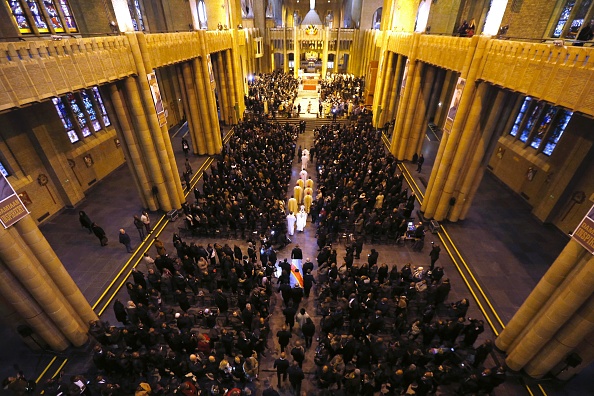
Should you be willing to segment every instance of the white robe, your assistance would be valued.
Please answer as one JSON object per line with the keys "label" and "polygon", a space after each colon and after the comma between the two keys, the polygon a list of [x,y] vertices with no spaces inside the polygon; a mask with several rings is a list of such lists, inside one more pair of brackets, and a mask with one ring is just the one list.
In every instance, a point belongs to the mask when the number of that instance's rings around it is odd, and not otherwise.
{"label": "white robe", "polygon": [[306,226],[307,216],[308,216],[303,206],[302,207],[300,211],[297,215],[297,219],[296,223],[297,225],[297,231],[302,232],[304,231],[304,227]]}
{"label": "white robe", "polygon": [[292,214],[289,214],[287,217],[287,222],[288,234],[293,237],[294,233],[296,220],[296,216]]}
{"label": "white robe", "polygon": [[302,169],[304,169],[308,167],[309,157],[304,155],[302,155]]}
{"label": "white robe", "polygon": [[308,178],[308,172],[304,169],[302,169],[299,175],[300,175],[301,180],[305,183]]}

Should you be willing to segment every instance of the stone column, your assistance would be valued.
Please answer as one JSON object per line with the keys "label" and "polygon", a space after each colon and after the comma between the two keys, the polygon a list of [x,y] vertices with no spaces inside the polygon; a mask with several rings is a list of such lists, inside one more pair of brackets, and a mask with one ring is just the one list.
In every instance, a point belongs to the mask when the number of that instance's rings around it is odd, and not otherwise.
{"label": "stone column", "polygon": [[413,120],[418,110],[417,107],[419,94],[421,87],[421,79],[424,68],[424,63],[418,61],[416,66],[413,71],[408,77],[412,83],[411,92],[408,98],[408,103],[404,117],[404,120],[397,158],[402,159],[411,159],[406,157],[406,154],[409,150],[409,142]]}
{"label": "stone column", "polygon": [[138,92],[138,88],[134,77],[128,77],[125,81],[126,93],[129,109],[137,130],[136,136],[138,140],[141,152],[143,153],[145,162],[147,166],[149,175],[152,180],[152,187],[156,187],[159,206],[162,210],[169,211],[172,207],[167,189],[165,186],[164,178],[151,137],[141,100]]}
{"label": "stone column", "polygon": [[574,352],[578,354],[582,360],[581,364],[575,367],[568,367],[564,362],[560,368],[559,367],[560,372],[554,374],[559,380],[566,381],[570,380],[574,376],[590,365],[594,360],[594,331],[584,338],[582,342],[574,349]]}
{"label": "stone column", "polygon": [[67,340],[76,346],[81,346],[88,340],[87,331],[79,322],[80,318],[73,316],[71,311],[72,307],[65,305],[63,297],[53,282],[48,276],[45,270],[40,271],[41,267],[31,251],[27,252],[23,242],[18,240],[18,232],[14,229],[5,229],[0,226],[0,258],[6,267],[31,295]]}
{"label": "stone column", "polygon": [[394,67],[393,63],[394,55],[391,51],[386,51],[382,62],[382,66],[380,69],[375,90],[376,94],[374,96],[374,124],[376,128],[382,128],[385,121],[385,114],[387,110],[389,99],[388,93],[391,87],[393,76]]}
{"label": "stone column", "polygon": [[581,261],[589,259],[588,253],[579,243],[572,239],[570,239],[566,246],[550,267],[513,317],[509,322],[496,340],[495,345],[501,350],[508,351],[513,344],[516,343],[524,329],[528,326],[535,320],[540,310],[548,304],[549,299],[557,289],[569,276],[572,271]]}
{"label": "stone column", "polygon": [[190,62],[185,62],[181,64],[182,72],[182,78],[183,82],[180,86],[184,92],[186,100],[184,106],[188,108],[186,109],[188,124],[193,143],[194,154],[204,155],[206,152],[205,147],[203,127],[198,108],[198,101],[195,86],[195,82],[192,68]]}
{"label": "stone column", "polygon": [[26,216],[13,226],[19,233],[22,239],[51,278],[61,293],[72,307],[81,319],[85,326],[91,321],[97,320],[98,318],[89,303],[64,267],[59,259],[37,226],[34,220],[30,216]]}
{"label": "stone column", "polygon": [[583,303],[591,296],[594,283],[594,257],[590,256],[588,260],[583,260],[575,267],[542,309],[538,313],[514,343],[508,352],[506,363],[511,370],[518,371],[526,366],[552,338],[559,329],[565,325]]}
{"label": "stone column", "polygon": [[393,54],[396,58],[396,65],[393,78],[392,78],[388,93],[389,98],[387,107],[384,111],[385,114],[384,119],[387,122],[393,120],[398,103],[400,80],[404,63],[404,57],[398,54]]}
{"label": "stone column", "polygon": [[137,186],[143,205],[151,211],[156,211],[158,207],[151,190],[152,186],[147,175],[147,166],[150,173],[150,163],[151,159],[154,155],[150,149],[149,152],[142,151],[140,145],[135,136],[134,126],[123,100],[121,96],[122,92],[115,83],[109,85],[110,102],[116,115],[118,123],[120,127],[118,131],[128,166]]}
{"label": "stone column", "polygon": [[[226,126],[229,122],[229,118],[228,116],[229,110],[229,99],[227,83],[227,73],[223,64],[223,60],[222,51],[215,54],[211,54],[211,58],[213,63],[214,72],[217,89],[218,97],[218,102],[220,114],[221,119]],[[228,63],[226,66],[229,67]],[[216,95],[215,98],[216,101]]]}

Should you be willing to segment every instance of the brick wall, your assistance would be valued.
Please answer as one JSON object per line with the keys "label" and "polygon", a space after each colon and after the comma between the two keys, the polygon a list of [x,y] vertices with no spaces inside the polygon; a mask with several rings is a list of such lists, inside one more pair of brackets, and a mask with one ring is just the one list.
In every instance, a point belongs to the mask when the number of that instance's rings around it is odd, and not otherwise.
{"label": "brick wall", "polygon": [[461,0],[441,0],[431,5],[427,26],[431,26],[430,33],[435,34],[451,34],[455,31],[459,24],[458,17],[458,11],[460,7]]}
{"label": "brick wall", "polygon": [[509,25],[507,36],[511,37],[528,38],[537,38],[550,37],[547,27],[550,18],[554,12],[556,1],[528,0],[523,0],[514,2],[508,2],[507,8],[502,21],[501,26]]}

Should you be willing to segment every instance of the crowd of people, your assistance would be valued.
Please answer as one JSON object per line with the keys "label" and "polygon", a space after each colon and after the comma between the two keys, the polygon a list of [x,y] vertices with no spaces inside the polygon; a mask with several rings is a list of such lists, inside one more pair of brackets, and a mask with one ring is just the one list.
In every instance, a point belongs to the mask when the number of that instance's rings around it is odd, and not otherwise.
{"label": "crowd of people", "polygon": [[[155,240],[156,257],[146,254],[126,285],[127,295],[115,301],[113,308],[118,326],[101,321],[93,322],[89,331],[94,341],[93,360],[95,368],[84,376],[56,377],[46,389],[48,395],[252,395],[277,396],[280,389],[301,396],[301,386],[307,375],[309,391],[313,386],[320,396],[340,391],[347,395],[387,395],[444,393],[464,395],[487,394],[506,379],[503,367],[485,368],[485,362],[493,347],[491,339],[475,345],[485,326],[481,320],[468,318],[469,299],[448,302],[451,285],[438,261],[440,248],[433,246],[429,267],[392,263],[372,248],[366,259],[361,260],[364,244],[384,235],[399,240],[414,209],[415,194],[408,194],[393,157],[385,152],[379,132],[365,122],[347,125],[332,124],[315,131],[315,154],[318,190],[309,212],[317,231],[317,265],[296,245],[282,258],[267,237],[286,234],[286,201],[298,133],[292,126],[251,119],[241,124],[208,173],[204,173],[202,189],[194,189],[195,202],[184,206],[186,227],[193,235],[213,240],[221,229],[235,231],[235,235],[247,241],[247,249],[218,240],[209,244],[173,235],[174,252],[168,252],[161,240]],[[341,233],[353,234],[340,257],[333,243]],[[259,374],[268,353],[277,357],[264,369],[276,372],[276,382]],[[315,348],[313,376],[303,370],[306,354]],[[271,331],[271,318],[282,313],[284,325],[275,333]],[[275,74],[264,78],[283,80],[283,75]],[[312,297],[315,312],[306,310]],[[417,240],[425,238],[421,226]],[[300,268],[293,265],[295,259],[302,263]]]}
{"label": "crowd of people", "polygon": [[293,113],[294,103],[297,93],[299,82],[293,75],[284,73],[279,70],[269,74],[262,74],[255,76],[252,80],[248,82],[248,94],[245,98],[246,111],[247,110],[255,114],[272,114],[273,118],[278,113],[285,113],[290,116]]}
{"label": "crowd of people", "polygon": [[363,77],[356,77],[350,74],[333,74],[328,78],[320,82],[320,116],[336,118],[345,116],[358,115],[365,109],[360,107],[364,102],[363,98],[365,82]]}

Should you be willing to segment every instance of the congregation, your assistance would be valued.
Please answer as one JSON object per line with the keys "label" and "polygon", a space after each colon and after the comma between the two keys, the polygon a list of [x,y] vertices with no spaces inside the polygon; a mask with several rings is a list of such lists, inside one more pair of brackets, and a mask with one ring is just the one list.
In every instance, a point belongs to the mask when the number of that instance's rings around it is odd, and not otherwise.
{"label": "congregation", "polygon": [[277,113],[292,114],[299,84],[298,80],[290,74],[286,74],[280,71],[276,71],[269,74],[261,74],[255,77],[248,82],[248,93],[245,97],[245,104],[248,111],[253,114],[272,114],[274,118]]}
{"label": "congregation", "polygon": [[[304,170],[303,153],[296,158],[297,129],[288,124],[272,123],[258,116],[237,126],[230,141],[203,177],[202,186],[194,189],[195,203],[184,205],[184,227],[173,238],[174,253],[169,253],[160,242],[154,259],[147,253],[126,287],[126,303],[118,299],[112,307],[121,327],[97,320],[89,331],[96,343],[93,353],[94,368],[83,376],[56,378],[45,394],[56,395],[253,395],[274,396],[285,391],[301,396],[302,381],[314,383],[315,394],[375,395],[488,394],[505,380],[505,371],[501,366],[484,367],[493,346],[490,340],[474,345],[484,329],[482,320],[467,318],[469,300],[447,301],[451,286],[444,269],[431,256],[431,267],[392,262],[374,249],[361,261],[364,244],[395,243],[405,234],[415,206],[415,194],[409,194],[394,157],[385,151],[380,134],[364,119],[354,123],[325,125],[314,131],[315,156],[306,158],[312,162],[306,182],[316,176],[317,190],[308,209],[316,234],[319,251],[315,265],[296,245],[282,258],[274,236],[287,235],[288,196],[294,193],[290,175]],[[259,77],[250,87],[249,102],[253,111],[263,113],[262,96],[280,84],[285,89],[272,101],[273,107],[296,96],[296,81],[291,76],[275,73]],[[362,90],[363,79],[337,76],[333,83],[322,83],[323,96],[345,101]],[[303,369],[306,354],[314,348],[314,373]],[[284,325],[277,333],[271,332],[271,319],[282,314]],[[336,243],[342,234],[347,235],[343,258]],[[260,375],[263,369],[275,371],[277,383]],[[307,312],[305,304],[312,290],[314,311]],[[268,368],[262,365],[268,354],[278,356]],[[299,270],[292,264],[295,259],[304,262]],[[424,240],[423,225],[415,239]],[[302,282],[291,282],[291,277],[300,277]],[[283,386],[288,378],[290,389]]]}

